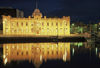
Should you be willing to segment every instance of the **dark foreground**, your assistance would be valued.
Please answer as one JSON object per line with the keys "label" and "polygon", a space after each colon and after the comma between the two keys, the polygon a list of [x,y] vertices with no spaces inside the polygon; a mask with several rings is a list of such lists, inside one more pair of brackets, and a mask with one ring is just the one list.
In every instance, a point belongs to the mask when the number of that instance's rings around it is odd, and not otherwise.
{"label": "dark foreground", "polygon": [[[0,44],[1,45],[0,50],[0,68],[100,68],[100,45],[95,43],[78,42],[69,42],[67,43],[69,44],[65,45],[67,42],[63,42],[64,44],[63,46],[61,41],[61,45],[60,43],[59,41],[58,44],[57,49],[55,45],[56,43],[51,44],[51,45],[47,43],[49,43],[53,43],[51,42],[45,43],[47,42],[42,43],[30,43],[26,44],[28,43],[11,43],[9,44],[5,43],[7,44],[3,43],[5,44]],[[29,53],[31,57],[27,57],[26,56],[28,56],[28,55],[25,56],[25,54],[27,52],[23,53],[24,55],[20,55],[22,54],[14,56],[16,55],[14,54],[18,52],[16,51],[24,51],[20,48],[23,46],[27,46],[25,45],[27,44],[28,47],[29,45],[29,49],[31,49],[31,45],[30,44],[32,44],[33,48],[32,46],[33,53]],[[8,49],[10,54],[8,54],[10,59],[9,60],[11,61],[9,62],[5,65],[3,61],[4,49],[4,45],[5,47],[9,46],[9,45],[11,46]],[[42,56],[44,55],[48,57],[42,57],[42,61],[40,61],[40,56],[42,55]],[[67,54],[66,55],[66,61],[63,61],[64,55],[65,57],[65,53]],[[25,57],[27,58],[26,59],[20,58],[24,56]],[[20,46],[20,47],[18,50],[16,46]],[[28,58],[32,59],[30,63]],[[60,46],[61,46],[60,49],[63,49],[61,50],[59,50],[59,45]],[[52,44],[55,48],[52,49]],[[12,48],[13,48],[14,45],[15,49],[9,49]],[[11,51],[15,52],[13,55]],[[68,48],[66,49],[65,47],[67,47],[68,45]],[[57,58],[60,56],[62,58]],[[37,44],[35,47],[34,44]],[[66,52],[64,51],[68,50],[67,51],[69,52]],[[23,48],[27,50],[27,48]],[[15,56],[12,58],[10,57]],[[44,49],[45,47],[46,49],[46,50]],[[41,52],[45,51],[44,52],[44,53]],[[46,44],[48,45],[43,45]],[[16,59],[13,58],[15,57]],[[22,41],[21,39],[20,41]],[[40,51],[39,49],[40,47]],[[69,59],[68,57],[69,55]],[[34,58],[35,56],[35,60]],[[46,58],[46,62],[45,60]],[[10,40],[9,41],[10,43]],[[21,59],[18,59],[19,58]]]}

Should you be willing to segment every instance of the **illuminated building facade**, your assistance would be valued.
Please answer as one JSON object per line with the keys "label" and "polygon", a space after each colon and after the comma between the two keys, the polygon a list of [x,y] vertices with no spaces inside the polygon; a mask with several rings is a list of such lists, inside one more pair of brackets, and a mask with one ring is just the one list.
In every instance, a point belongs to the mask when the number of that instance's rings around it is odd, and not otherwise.
{"label": "illuminated building facade", "polygon": [[63,16],[62,18],[47,18],[46,16],[42,17],[42,14],[39,9],[35,9],[35,10],[32,15],[32,17],[29,16],[28,18],[14,18],[10,16],[3,16],[3,35],[26,35],[30,36],[28,35],[37,36],[66,36],[70,34],[70,19],[69,15],[68,17]]}
{"label": "illuminated building facade", "polygon": [[22,61],[29,60],[29,62],[31,62],[36,66],[34,67],[39,67],[42,63],[44,60],[46,62],[48,60],[54,60],[58,59],[59,60],[63,60],[64,62],[69,61],[70,61],[70,43],[18,43],[16,44],[3,44],[3,60],[4,64],[9,63],[12,61]]}

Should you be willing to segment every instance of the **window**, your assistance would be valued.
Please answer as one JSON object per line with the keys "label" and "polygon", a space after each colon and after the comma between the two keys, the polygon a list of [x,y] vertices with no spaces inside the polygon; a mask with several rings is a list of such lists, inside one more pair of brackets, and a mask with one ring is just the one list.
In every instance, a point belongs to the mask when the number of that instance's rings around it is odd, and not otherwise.
{"label": "window", "polygon": [[42,21],[42,26],[44,26],[44,23]]}
{"label": "window", "polygon": [[17,55],[19,55],[19,52],[17,52]]}
{"label": "window", "polygon": [[28,22],[26,22],[26,26],[28,26]]}
{"label": "window", "polygon": [[17,32],[17,30],[14,30],[14,32]]}
{"label": "window", "polygon": [[17,21],[17,25],[18,27],[18,23]]}
{"label": "window", "polygon": [[23,55],[23,52],[20,54]]}
{"label": "window", "polygon": [[22,21],[21,26],[23,26],[23,22]]}
{"label": "window", "polygon": [[58,55],[58,51],[56,51],[57,56]]}
{"label": "window", "polygon": [[21,32],[21,29],[19,29],[19,32]]}
{"label": "window", "polygon": [[58,29],[57,27],[56,30]]}
{"label": "window", "polygon": [[58,23],[56,23],[56,26],[58,26]]}
{"label": "window", "polygon": [[28,55],[28,51],[27,50],[26,55]]}
{"label": "window", "polygon": [[38,29],[41,30],[41,27]]}
{"label": "window", "polygon": [[37,34],[39,34],[39,31],[37,31]]}
{"label": "window", "polygon": [[56,33],[58,31],[57,27],[56,29]]}
{"label": "window", "polygon": [[49,54],[49,50],[47,53]]}
{"label": "window", "polygon": [[30,25],[33,26],[33,23]]}
{"label": "window", "polygon": [[4,23],[6,24],[7,27],[8,25],[8,23]]}
{"label": "window", "polygon": [[52,25],[53,27],[53,23],[52,21]]}
{"label": "window", "polygon": [[21,32],[23,32],[23,29],[21,29]]}
{"label": "window", "polygon": [[11,28],[11,32],[14,32],[14,30],[15,29]]}
{"label": "window", "polygon": [[6,28],[6,32],[8,32],[8,28]]}
{"label": "window", "polygon": [[26,27],[26,32],[28,32],[28,29]]}
{"label": "window", "polygon": [[31,32],[34,32],[33,28],[31,28]]}
{"label": "window", "polygon": [[67,27],[67,22],[66,25]]}
{"label": "window", "polygon": [[47,23],[47,26],[49,26],[49,23]]}

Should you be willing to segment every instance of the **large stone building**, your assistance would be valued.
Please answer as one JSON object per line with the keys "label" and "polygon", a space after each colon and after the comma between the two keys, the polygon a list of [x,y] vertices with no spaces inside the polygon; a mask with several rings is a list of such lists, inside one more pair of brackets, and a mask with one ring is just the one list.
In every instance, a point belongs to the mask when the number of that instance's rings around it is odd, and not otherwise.
{"label": "large stone building", "polygon": [[54,60],[58,59],[59,60],[63,60],[64,62],[69,61],[70,61],[70,43],[19,43],[13,44],[14,43],[10,44],[3,44],[3,61],[5,65],[12,62],[13,61],[24,61],[28,60],[31,64],[31,61],[35,66],[35,67],[39,68],[39,67],[43,62],[44,61],[46,62],[48,60]]}
{"label": "large stone building", "polygon": [[10,16],[3,16],[3,35],[27,35],[30,36],[28,35],[36,36],[40,36],[38,35],[43,36],[66,36],[70,34],[70,19],[69,15],[68,17],[63,16],[63,18],[47,18],[45,15],[43,18],[42,14],[39,9],[35,9],[32,15],[32,17],[30,16],[27,18],[14,18]]}

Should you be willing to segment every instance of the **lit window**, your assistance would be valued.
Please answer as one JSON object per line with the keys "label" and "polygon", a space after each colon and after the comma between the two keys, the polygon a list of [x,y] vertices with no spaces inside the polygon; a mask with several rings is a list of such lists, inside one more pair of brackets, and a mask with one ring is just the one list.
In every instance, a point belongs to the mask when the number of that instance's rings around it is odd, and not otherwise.
{"label": "lit window", "polygon": [[67,22],[66,25],[67,27]]}
{"label": "lit window", "polygon": [[47,23],[47,26],[49,26],[49,23]]}
{"label": "lit window", "polygon": [[8,26],[7,22],[6,24],[5,22],[6,26]]}
{"label": "lit window", "polygon": [[14,30],[14,32],[17,32],[17,30]]}
{"label": "lit window", "polygon": [[11,47],[14,49],[14,46]]}
{"label": "lit window", "polygon": [[23,55],[23,51],[21,54]]}
{"label": "lit window", "polygon": [[17,54],[18,55],[19,55],[18,51]]}
{"label": "lit window", "polygon": [[21,26],[23,26],[23,22],[22,21]]}
{"label": "lit window", "polygon": [[28,26],[28,22],[26,22],[26,26]]}
{"label": "lit window", "polygon": [[47,31],[49,31],[49,28],[47,28]]}
{"label": "lit window", "polygon": [[57,31],[57,28],[56,29]]}
{"label": "lit window", "polygon": [[8,46],[6,46],[6,49],[8,49]]}
{"label": "lit window", "polygon": [[8,32],[8,28],[6,28],[6,32]]}
{"label": "lit window", "polygon": [[39,31],[37,31],[37,34],[39,34]]}
{"label": "lit window", "polygon": [[15,29],[11,28],[11,32],[14,32],[14,30]]}
{"label": "lit window", "polygon": [[38,29],[41,30],[41,27]]}
{"label": "lit window", "polygon": [[33,23],[30,25],[33,26]]}
{"label": "lit window", "polygon": [[26,32],[28,32],[28,29],[26,27]]}
{"label": "lit window", "polygon": [[56,29],[56,33],[58,31],[57,27]]}
{"label": "lit window", "polygon": [[23,32],[23,28],[21,31]]}
{"label": "lit window", "polygon": [[53,23],[52,21],[52,25],[53,27]]}
{"label": "lit window", "polygon": [[28,55],[28,51],[27,50],[26,55]]}
{"label": "lit window", "polygon": [[21,29],[19,29],[19,32],[21,32]]}
{"label": "lit window", "polygon": [[18,23],[17,21],[17,25],[18,27]]}
{"label": "lit window", "polygon": [[56,23],[56,26],[58,26],[58,23]]}
{"label": "lit window", "polygon": [[34,30],[35,29],[31,28],[31,32],[34,32]]}
{"label": "lit window", "polygon": [[44,23],[42,21],[42,26],[44,26]]}

